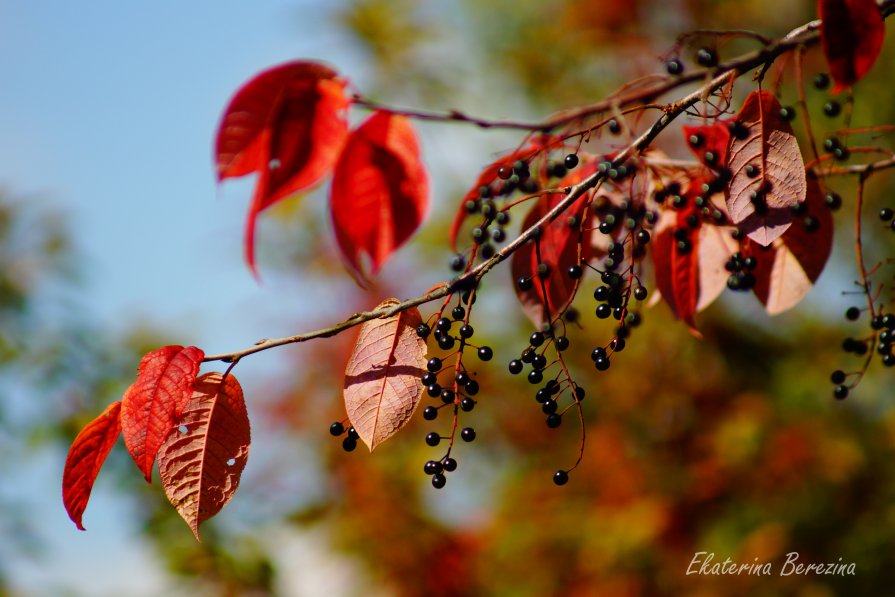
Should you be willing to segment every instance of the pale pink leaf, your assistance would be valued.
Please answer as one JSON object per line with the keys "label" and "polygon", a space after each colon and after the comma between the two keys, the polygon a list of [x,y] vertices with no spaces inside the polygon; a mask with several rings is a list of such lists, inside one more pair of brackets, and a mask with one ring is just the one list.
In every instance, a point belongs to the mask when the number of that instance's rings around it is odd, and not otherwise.
{"label": "pale pink leaf", "polygon": [[[415,331],[422,320],[418,309],[412,308],[388,318],[372,320],[363,324],[347,366],[344,384],[344,400],[349,419],[360,437],[368,446],[371,451],[398,431],[409,421],[419,402],[422,392],[422,386],[419,380],[426,367],[426,343]],[[386,299],[376,309],[388,308],[398,303],[397,299]]]}
{"label": "pale pink leaf", "polygon": [[[790,124],[780,117],[781,106],[774,95],[765,91],[756,91],[749,95],[736,119],[750,131],[744,139],[731,137],[728,165],[732,174],[727,196],[727,205],[732,221],[750,238],[761,245],[768,246],[789,228],[794,217],[792,209],[806,199],[806,174],[799,146]],[[751,176],[747,165],[757,169],[757,174]]]}
{"label": "pale pink leaf", "polygon": [[[833,218],[823,199],[823,194],[817,181],[809,177],[805,213],[793,223],[790,229],[768,248],[754,247],[752,254],[756,257],[758,265],[754,272],[756,282],[753,291],[770,315],[776,315],[795,306],[808,294],[824,268],[831,252],[833,241]],[[812,226],[805,225],[810,219]]]}

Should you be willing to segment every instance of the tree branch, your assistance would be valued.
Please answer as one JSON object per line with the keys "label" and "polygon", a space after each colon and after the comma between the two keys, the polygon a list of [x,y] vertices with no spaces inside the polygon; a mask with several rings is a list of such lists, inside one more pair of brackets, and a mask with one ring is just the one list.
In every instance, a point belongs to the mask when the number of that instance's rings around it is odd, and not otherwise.
{"label": "tree branch", "polygon": [[[815,20],[793,30],[785,36],[769,43],[764,47],[724,63],[713,69],[697,71],[685,76],[664,78],[656,85],[621,97],[607,99],[588,106],[560,113],[540,123],[530,123],[491,121],[468,116],[459,112],[439,113],[390,111],[416,118],[436,121],[467,122],[485,128],[507,128],[548,131],[578,121],[605,110],[649,102],[682,85],[712,76],[706,83],[688,95],[665,107],[663,115],[649,128],[595,173],[579,183],[564,190],[566,196],[536,223],[521,233],[493,256],[451,283],[442,285],[418,297],[407,299],[387,308],[360,312],[333,326],[283,338],[262,340],[250,347],[232,352],[206,356],[204,362],[219,361],[234,363],[248,355],[284,345],[299,343],[318,338],[330,337],[370,320],[390,317],[406,310],[444,297],[460,289],[474,286],[486,274],[498,264],[508,258],[521,246],[535,235],[537,230],[553,221],[586,192],[598,186],[607,176],[609,171],[642,154],[660,133],[676,118],[699,101],[706,98],[731,80],[741,76],[750,70],[772,62],[781,55],[796,48],[816,44],[819,40],[820,21]],[[895,0],[883,0],[881,10],[886,16],[895,10]],[[355,103],[377,109],[388,109],[356,95]]]}

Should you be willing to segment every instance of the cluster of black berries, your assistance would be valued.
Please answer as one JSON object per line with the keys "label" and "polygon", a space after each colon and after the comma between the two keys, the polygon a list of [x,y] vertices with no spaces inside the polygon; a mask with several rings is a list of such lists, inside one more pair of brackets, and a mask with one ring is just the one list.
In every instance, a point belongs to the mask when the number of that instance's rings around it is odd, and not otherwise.
{"label": "cluster of black berries", "polygon": [[[652,210],[648,210],[642,201],[635,201],[628,199],[613,201],[602,195],[595,197],[590,207],[599,221],[598,232],[617,240],[608,244],[608,255],[602,260],[602,266],[606,271],[615,272],[626,260],[625,248],[630,247],[629,258],[636,260],[642,259],[646,253],[646,247],[652,239],[649,229],[658,221],[658,213]],[[632,241],[627,244],[628,237]]]}
{"label": "cluster of black berries", "polygon": [[616,272],[606,270],[601,275],[601,280],[602,284],[595,289],[593,295],[598,304],[595,311],[597,319],[606,319],[613,317],[619,322],[625,314],[627,306],[627,291],[624,277]]}
{"label": "cluster of black berries", "polygon": [[822,144],[825,152],[833,156],[834,159],[838,161],[847,161],[850,156],[850,151],[847,146],[844,146],[838,137],[827,137]]}
{"label": "cluster of black berries", "polygon": [[[457,462],[454,458],[450,456],[450,447],[446,454],[439,460],[429,460],[424,465],[424,472],[428,475],[432,475],[431,484],[437,489],[443,488],[446,483],[445,472],[454,472],[457,468]],[[430,432],[425,437],[426,444],[431,447],[437,447],[443,439],[448,439],[435,432]],[[473,442],[476,438],[476,431],[471,427],[465,427],[460,432],[461,439],[466,442]]]}
{"label": "cluster of black berries", "polygon": [[[527,379],[533,385],[540,384],[543,380],[544,371],[548,365],[547,359],[544,353],[546,349],[545,343],[548,337],[544,332],[535,332],[531,334],[529,341],[529,346],[522,352],[520,357],[509,362],[508,368],[510,373],[516,375],[522,372],[525,364],[531,365],[531,369],[528,374]],[[561,341],[557,343],[557,349],[561,346],[568,347],[568,339],[563,336],[556,339]],[[545,347],[539,353],[538,350],[541,346]]]}
{"label": "cluster of black berries", "polygon": [[437,489],[444,487],[447,481],[445,473],[456,471],[458,461],[446,454],[441,460],[429,460],[424,465],[424,472],[432,477],[431,482],[433,486]]}
{"label": "cluster of black berries", "polygon": [[338,421],[331,424],[329,430],[330,434],[335,437],[339,437],[345,434],[345,436],[342,441],[342,447],[346,452],[350,452],[356,449],[359,436],[353,425],[346,429],[343,423]]}
{"label": "cluster of black berries", "polygon": [[[478,382],[472,378],[466,370],[458,368],[454,375],[449,387],[443,386],[438,377],[443,376],[445,367],[441,357],[431,357],[427,363],[425,372],[420,378],[428,396],[441,401],[439,405],[427,405],[423,410],[423,418],[428,421],[436,420],[440,409],[448,406],[453,408],[455,418],[459,411],[471,412],[477,404],[476,396],[480,389]],[[433,331],[428,324],[423,323],[418,326],[416,332],[419,337],[426,338],[432,334],[441,349],[448,350],[458,342],[462,351],[476,332],[471,325],[463,322],[467,310],[459,303],[451,312],[452,319],[443,316],[437,320]],[[432,475],[432,485],[437,488],[443,487],[446,482],[445,472],[456,470],[457,464],[448,452],[440,461],[431,460],[426,463],[424,469],[426,473]],[[493,349],[488,346],[480,346],[476,348],[478,358],[483,361],[490,361],[493,357]],[[437,433],[431,432],[426,435],[425,442],[430,446],[438,446],[443,438]],[[460,436],[466,442],[474,441],[476,434],[472,427],[461,429]],[[475,294],[468,290],[461,295],[461,302],[466,304],[475,303]],[[456,336],[452,335],[451,330],[455,324],[460,325]]]}
{"label": "cluster of black berries", "polygon": [[[727,223],[726,214],[711,203],[710,197],[724,190],[731,177],[731,171],[727,168],[721,168],[715,173],[715,177],[703,184],[700,190],[700,194],[693,198],[693,206],[699,210],[688,215],[686,219],[686,226],[683,230],[699,228],[701,221],[717,225],[723,225]],[[665,187],[656,191],[653,195],[653,200],[659,204],[667,204],[677,210],[684,210],[691,207],[687,195],[683,194],[680,184],[676,182],[671,182]],[[688,241],[678,245],[678,250],[684,254],[690,251],[689,232],[681,232],[674,238],[678,241]]]}
{"label": "cluster of black berries", "polygon": [[893,354],[893,345],[895,345],[895,314],[891,313],[876,315],[871,321],[871,328],[878,332],[876,350],[881,357],[883,365],[890,367],[895,366],[895,354]]}
{"label": "cluster of black berries", "polygon": [[[895,366],[895,313],[880,313],[871,319],[870,324],[876,344],[873,348],[881,360],[884,366],[889,367]],[[871,350],[870,341],[866,339],[862,340],[849,337],[843,341],[842,348],[845,352],[863,356]],[[836,399],[844,399],[848,396],[851,386],[844,384],[848,375],[841,370],[836,370],[831,375],[831,381],[835,386],[833,394]],[[856,321],[861,318],[862,311],[859,307],[853,306],[846,309],[845,318],[850,321]]]}
{"label": "cluster of black berries", "polygon": [[[495,245],[503,242],[507,239],[506,227],[510,220],[509,212],[499,208],[492,199],[483,197],[478,201],[471,200],[466,202],[466,209],[469,214],[481,213],[482,219],[480,223],[472,229],[471,236],[474,243],[480,246],[479,253],[482,259],[489,259],[496,253]],[[450,266],[454,271],[462,271],[467,264],[462,255],[456,255],[451,259]],[[491,187],[482,187],[483,190]]]}
{"label": "cluster of black berries", "polygon": [[754,256],[744,257],[738,252],[732,255],[725,264],[725,270],[732,273],[728,278],[727,283],[728,288],[735,291],[746,291],[750,290],[754,287],[756,280],[753,272],[757,266],[757,260]]}
{"label": "cluster of black berries", "polygon": [[[829,100],[823,104],[822,110],[825,116],[832,118],[836,117],[841,114],[842,106],[837,100]],[[819,90],[823,90],[829,87],[831,80],[827,73],[819,73],[813,80],[814,87]],[[795,118],[796,114],[795,108],[791,106],[783,106],[780,110],[779,115],[783,121],[791,121]],[[834,153],[834,157],[844,160],[848,158],[847,148],[843,148],[845,151],[841,158],[830,149],[830,153]]]}

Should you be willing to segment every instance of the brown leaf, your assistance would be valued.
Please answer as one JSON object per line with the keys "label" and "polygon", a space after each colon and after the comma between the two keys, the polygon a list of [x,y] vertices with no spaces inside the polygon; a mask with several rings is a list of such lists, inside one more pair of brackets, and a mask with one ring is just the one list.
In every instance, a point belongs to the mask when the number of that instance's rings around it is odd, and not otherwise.
{"label": "brown leaf", "polygon": [[[833,218],[823,199],[823,194],[817,181],[809,177],[805,214],[795,221],[790,229],[773,243],[770,250],[758,247],[752,253],[756,257],[758,265],[754,273],[756,280],[753,290],[770,315],[776,315],[798,304],[811,289],[824,268],[831,252],[833,240]],[[814,219],[811,226],[805,225],[809,219]]]}
{"label": "brown leaf", "polygon": [[[422,392],[419,376],[426,371],[426,345],[424,340],[417,336],[415,329],[422,321],[418,309],[412,308],[389,318],[372,320],[363,324],[346,369],[344,385],[344,398],[348,417],[360,437],[368,446],[371,451],[394,434],[407,423],[418,405]],[[386,299],[376,309],[387,308],[398,303],[398,299]]]}
{"label": "brown leaf", "polygon": [[[727,196],[727,207],[733,222],[754,241],[764,246],[769,245],[789,228],[794,217],[792,209],[806,198],[805,168],[799,147],[791,126],[780,117],[781,106],[773,94],[764,91],[749,94],[737,118],[750,132],[744,139],[731,137],[728,165],[732,174]],[[747,166],[758,168],[758,173],[750,177]]]}
{"label": "brown leaf", "polygon": [[169,500],[199,539],[199,525],[219,512],[235,494],[248,456],[250,445],[250,427],[241,386],[232,374],[223,379],[220,373],[206,373],[195,381],[191,398],[178,423],[158,452],[158,466],[163,487]]}

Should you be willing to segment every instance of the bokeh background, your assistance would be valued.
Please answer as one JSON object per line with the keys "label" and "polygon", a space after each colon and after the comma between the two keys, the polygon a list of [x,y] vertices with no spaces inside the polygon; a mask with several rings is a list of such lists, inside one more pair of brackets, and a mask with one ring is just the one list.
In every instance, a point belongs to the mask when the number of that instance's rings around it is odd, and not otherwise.
{"label": "bokeh background", "polygon": [[[482,400],[471,418],[480,438],[455,452],[461,466],[441,492],[432,489],[421,465],[436,454],[421,440],[434,425],[418,420],[374,454],[345,452],[326,432],[330,421],[341,418],[340,377],[354,334],[256,355],[236,368],[248,397],[255,441],[240,490],[230,505],[204,528],[200,545],[167,503],[158,483],[147,487],[119,442],[97,483],[80,533],[61,505],[60,482],[65,453],[77,430],[125,390],[142,353],[163,344],[196,344],[210,353],[239,349],[257,340],[325,326],[388,296],[415,296],[448,276],[447,228],[455,205],[484,164],[519,141],[513,134],[442,124],[419,124],[434,188],[433,213],[409,249],[400,252],[368,292],[358,290],[340,266],[325,213],[325,188],[279,206],[261,219],[259,260],[263,281],[257,285],[241,262],[241,235],[252,179],[215,186],[210,146],[222,108],[237,87],[261,69],[296,57],[327,60],[368,96],[394,105],[463,110],[483,116],[528,119],[600,98],[635,77],[658,72],[678,33],[701,28],[745,28],[776,36],[814,17],[814,2],[691,0],[465,0],[450,3],[418,0],[293,0],[157,2],[2,0],[0,9],[0,441],[0,595],[430,595],[876,595],[895,585],[895,417],[892,371],[876,365],[846,402],[832,400],[829,371],[861,365],[838,348],[845,335],[863,335],[867,322],[849,323],[841,315],[854,302],[852,180],[835,183],[847,203],[837,215],[837,247],[819,285],[797,311],[769,319],[751,296],[726,297],[698,318],[706,340],[698,342],[659,305],[651,309],[609,372],[598,375],[588,365],[591,346],[608,338],[608,330],[586,316],[568,354],[587,393],[588,439],[584,463],[564,489],[549,482],[554,470],[570,466],[578,451],[578,431],[574,423],[548,430],[528,387],[505,373],[505,363],[521,351],[531,330],[511,292],[507,267],[486,280],[473,324],[497,356],[478,370]],[[855,562],[856,577],[715,577],[684,574],[698,550],[744,562],[774,562],[775,575],[788,552],[797,551],[804,562]],[[858,88],[854,124],[894,123],[893,43],[888,41],[881,62]],[[877,277],[891,286],[895,236],[868,215],[866,240],[870,262],[890,260]],[[891,174],[870,182],[868,214],[895,201]],[[825,94],[810,89],[807,103],[821,130],[843,125],[819,116]],[[674,130],[661,143],[670,152],[681,151]],[[807,60],[809,75],[823,67],[815,52]],[[783,84],[782,101],[795,102],[793,87]],[[725,42],[722,56],[745,46]],[[591,313],[587,291],[580,311]]]}

